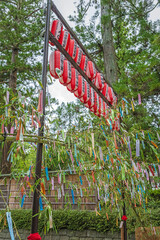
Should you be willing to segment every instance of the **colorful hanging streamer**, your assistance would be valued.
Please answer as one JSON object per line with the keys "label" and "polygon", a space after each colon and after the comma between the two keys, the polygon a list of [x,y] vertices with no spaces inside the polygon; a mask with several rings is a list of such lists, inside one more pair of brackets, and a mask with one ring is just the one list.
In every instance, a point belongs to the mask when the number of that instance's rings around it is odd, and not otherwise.
{"label": "colorful hanging streamer", "polygon": [[7,220],[10,234],[11,240],[14,240],[13,225],[12,224],[11,212],[6,212]]}

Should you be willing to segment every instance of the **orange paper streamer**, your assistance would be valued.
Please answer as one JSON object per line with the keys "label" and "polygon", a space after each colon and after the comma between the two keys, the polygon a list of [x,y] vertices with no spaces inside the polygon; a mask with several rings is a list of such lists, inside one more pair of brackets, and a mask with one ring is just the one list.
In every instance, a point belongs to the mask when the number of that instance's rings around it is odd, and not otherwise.
{"label": "orange paper streamer", "polygon": [[44,194],[46,194],[44,184],[45,183],[41,182],[41,190],[42,194],[46,195]]}
{"label": "orange paper streamer", "polygon": [[93,182],[95,183],[94,171],[92,169],[92,174]]}
{"label": "orange paper streamer", "polygon": [[152,145],[156,147],[157,148],[159,147],[152,141],[151,140]]}

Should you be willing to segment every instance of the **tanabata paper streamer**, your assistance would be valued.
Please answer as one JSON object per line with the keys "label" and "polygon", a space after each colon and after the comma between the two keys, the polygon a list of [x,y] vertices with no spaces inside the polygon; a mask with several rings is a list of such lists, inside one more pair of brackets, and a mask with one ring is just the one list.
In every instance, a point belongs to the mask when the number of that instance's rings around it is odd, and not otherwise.
{"label": "tanabata paper streamer", "polygon": [[45,167],[46,177],[47,181],[51,180],[49,178],[48,170],[48,167]]}
{"label": "tanabata paper streamer", "polygon": [[83,193],[81,187],[80,189],[80,193],[81,197],[83,197]]}
{"label": "tanabata paper streamer", "polygon": [[148,135],[149,139],[151,142],[151,138],[149,132]]}
{"label": "tanabata paper streamer", "polygon": [[99,147],[100,154],[100,158],[103,162],[103,155],[101,147]]}
{"label": "tanabata paper streamer", "polygon": [[77,157],[77,153],[76,144],[74,144],[74,156]]}
{"label": "tanabata paper streamer", "polygon": [[101,212],[101,205],[99,201],[99,209]]}
{"label": "tanabata paper streamer", "polygon": [[54,190],[54,178],[53,176],[51,180],[52,182],[52,190]]}
{"label": "tanabata paper streamer", "polygon": [[27,238],[29,240],[41,240],[41,238],[39,234],[37,233],[32,233],[34,234],[30,234]]}
{"label": "tanabata paper streamer", "polygon": [[123,221],[121,221],[119,229],[120,227],[120,230],[123,226]]}
{"label": "tanabata paper streamer", "polygon": [[132,160],[132,155],[130,143],[130,139],[128,142],[128,146],[130,155],[130,159]]}
{"label": "tanabata paper streamer", "polygon": [[39,200],[40,211],[43,211],[43,205],[41,196],[40,195]]}
{"label": "tanabata paper streamer", "polygon": [[71,192],[73,204],[75,204],[74,196],[74,192],[72,188],[71,191]]}
{"label": "tanabata paper streamer", "polygon": [[141,103],[141,96],[142,95],[138,94],[138,98],[139,106]]}
{"label": "tanabata paper streamer", "polygon": [[64,189],[64,185],[62,183],[61,187],[62,195],[65,196]]}
{"label": "tanabata paper streamer", "polygon": [[82,178],[83,177],[79,176],[81,185],[83,185]]}
{"label": "tanabata paper streamer", "polygon": [[91,133],[92,143],[92,149],[94,149],[94,133]]}
{"label": "tanabata paper streamer", "polygon": [[23,206],[25,197],[26,197],[25,193],[22,198],[21,205],[21,209]]}
{"label": "tanabata paper streamer", "polygon": [[136,156],[139,157],[140,155],[140,140],[138,138],[136,141]]}
{"label": "tanabata paper streamer", "polygon": [[71,175],[72,173],[71,168],[69,164],[68,165],[70,173]]}
{"label": "tanabata paper streamer", "polygon": [[11,240],[14,240],[13,225],[12,224],[11,212],[6,212],[7,220],[10,234]]}
{"label": "tanabata paper streamer", "polygon": [[150,164],[148,167],[149,167],[150,171],[154,177],[154,173],[152,168]]}

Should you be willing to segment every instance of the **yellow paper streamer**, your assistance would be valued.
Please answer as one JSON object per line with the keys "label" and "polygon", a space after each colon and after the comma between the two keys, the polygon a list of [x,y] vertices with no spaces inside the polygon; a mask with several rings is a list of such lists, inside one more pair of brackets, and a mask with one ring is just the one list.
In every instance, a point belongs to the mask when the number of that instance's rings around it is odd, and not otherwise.
{"label": "yellow paper streamer", "polygon": [[133,101],[131,101],[132,109],[134,112],[134,108]]}

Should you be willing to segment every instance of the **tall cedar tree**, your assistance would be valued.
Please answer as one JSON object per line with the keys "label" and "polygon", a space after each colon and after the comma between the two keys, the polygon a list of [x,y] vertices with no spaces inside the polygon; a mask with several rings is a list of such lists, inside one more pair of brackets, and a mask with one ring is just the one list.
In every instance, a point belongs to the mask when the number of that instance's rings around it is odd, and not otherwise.
{"label": "tall cedar tree", "polygon": [[[41,71],[41,65],[42,37],[42,33],[44,29],[43,20],[43,12],[41,2],[40,0],[11,0],[13,1],[8,0],[6,1],[0,1],[0,30],[1,28],[0,37],[0,53],[1,51],[0,60],[0,69],[1,97],[5,91],[4,89],[9,88],[10,93],[10,97],[16,96],[18,88],[23,91],[23,95],[30,96],[34,93],[36,81],[33,80],[39,79]],[[10,147],[11,143],[6,142],[4,145],[2,154],[1,167],[2,173],[10,173],[11,168],[11,164],[9,158],[7,162],[7,160]],[[10,130],[10,125],[8,125],[8,130]],[[12,112],[14,116],[14,108]],[[1,104],[4,101],[1,99]]]}

